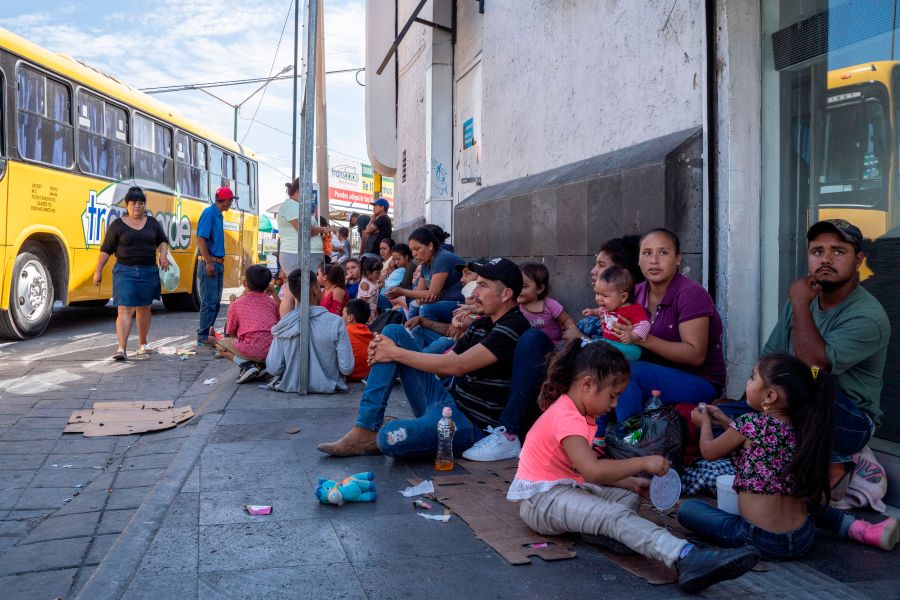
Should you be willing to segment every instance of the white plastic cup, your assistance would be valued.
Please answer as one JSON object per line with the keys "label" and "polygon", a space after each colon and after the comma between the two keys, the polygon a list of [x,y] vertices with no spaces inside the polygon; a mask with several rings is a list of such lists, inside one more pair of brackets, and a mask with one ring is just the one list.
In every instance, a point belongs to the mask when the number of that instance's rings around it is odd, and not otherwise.
{"label": "white plastic cup", "polygon": [[734,475],[721,475],[716,478],[717,498],[717,505],[719,509],[728,513],[736,515],[740,514],[738,499],[738,495],[733,488],[734,479]]}

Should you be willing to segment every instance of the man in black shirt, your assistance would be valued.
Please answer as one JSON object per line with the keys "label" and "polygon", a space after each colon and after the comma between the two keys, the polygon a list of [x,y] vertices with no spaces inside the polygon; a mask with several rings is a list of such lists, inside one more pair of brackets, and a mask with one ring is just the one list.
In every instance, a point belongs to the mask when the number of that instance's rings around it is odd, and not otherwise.
{"label": "man in black shirt", "polygon": [[[507,405],[512,375],[513,354],[519,337],[531,327],[519,310],[516,301],[522,287],[522,277],[518,266],[508,259],[498,258],[484,264],[470,263],[468,267],[479,275],[473,296],[483,317],[475,321],[447,355],[424,354],[408,331],[401,325],[388,325],[369,347],[370,374],[361,402],[355,426],[339,441],[318,445],[320,451],[336,456],[349,456],[382,453],[392,456],[432,456],[436,450],[436,428],[444,407],[450,407],[457,428],[454,440],[454,451],[470,449],[477,441],[492,448],[481,460],[494,460],[517,456],[521,445],[516,437],[505,432],[516,430],[521,407]],[[398,374],[415,418],[391,421],[383,426],[384,413],[394,380]],[[438,375],[455,377],[449,391],[441,385]],[[482,433],[484,427],[489,435]]]}
{"label": "man in black shirt", "polygon": [[390,238],[392,234],[392,223],[390,218],[387,214],[389,205],[386,199],[378,199],[373,202],[373,215],[365,230],[366,235],[364,248],[365,248],[364,256],[369,256],[380,259],[379,248],[380,243],[384,239]]}

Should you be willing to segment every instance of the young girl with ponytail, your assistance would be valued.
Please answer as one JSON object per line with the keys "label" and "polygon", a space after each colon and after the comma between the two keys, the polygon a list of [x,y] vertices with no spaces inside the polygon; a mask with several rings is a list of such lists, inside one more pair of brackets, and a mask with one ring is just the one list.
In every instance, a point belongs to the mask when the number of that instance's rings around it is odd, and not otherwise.
{"label": "young girl with ponytail", "polygon": [[[732,515],[699,500],[689,500],[683,503],[678,514],[679,523],[715,543],[724,546],[750,544],[756,547],[765,559],[778,560],[794,559],[803,555],[813,546],[816,526],[828,530],[840,537],[849,537],[865,544],[891,551],[900,536],[897,520],[892,517],[873,525],[829,506],[831,488],[828,475],[832,441],[832,408],[835,390],[832,377],[825,371],[809,367],[795,356],[777,354],[764,356],[757,364],[746,387],[747,404],[755,410],[732,421],[714,406],[700,406],[691,413],[692,421],[701,429],[700,450],[705,460],[716,460],[730,454],[736,470],[734,488],[739,494],[740,515]],[[726,430],[718,438],[713,438],[711,426],[714,420]]]}
{"label": "young girl with ponytail", "polygon": [[664,475],[670,467],[663,456],[638,457],[624,460],[599,459],[591,448],[596,418],[609,412],[628,383],[630,371],[628,362],[619,350],[605,344],[582,344],[581,340],[573,340],[553,357],[538,401],[544,412],[529,432],[521,452],[516,476],[507,495],[507,500],[520,501],[520,516],[531,529],[545,535],[558,535],[569,532],[580,533],[616,551],[634,551],[677,568],[681,588],[689,592],[697,592],[719,581],[738,577],[753,567],[759,559],[759,552],[749,546],[729,550],[704,548],[693,545],[638,515],[639,492],[646,490],[649,480],[638,476],[643,473]]}

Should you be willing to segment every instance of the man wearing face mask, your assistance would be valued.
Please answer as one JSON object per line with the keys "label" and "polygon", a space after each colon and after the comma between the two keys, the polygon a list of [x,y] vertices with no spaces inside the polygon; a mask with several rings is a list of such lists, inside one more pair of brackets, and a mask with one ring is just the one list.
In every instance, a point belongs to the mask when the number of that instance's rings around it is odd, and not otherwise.
{"label": "man wearing face mask", "polygon": [[833,485],[847,475],[844,465],[868,443],[882,414],[880,406],[882,379],[890,333],[890,324],[882,305],[859,284],[859,270],[864,258],[861,248],[863,237],[859,229],[845,220],[831,219],[815,223],[807,233],[808,246],[807,259],[809,275],[794,282],[789,289],[789,299],[778,322],[763,349],[763,354],[780,353],[793,354],[815,369],[827,370],[834,376],[838,388],[834,408],[834,444],[831,476]]}

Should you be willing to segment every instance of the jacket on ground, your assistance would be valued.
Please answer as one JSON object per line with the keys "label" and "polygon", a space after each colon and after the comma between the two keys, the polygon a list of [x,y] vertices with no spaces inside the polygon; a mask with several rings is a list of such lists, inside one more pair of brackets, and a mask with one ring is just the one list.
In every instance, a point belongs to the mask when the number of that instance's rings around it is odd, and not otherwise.
{"label": "jacket on ground", "polygon": [[[344,321],[321,306],[310,306],[310,352],[309,393],[331,393],[348,390],[345,377],[354,370],[354,357]],[[295,393],[299,390],[300,368],[299,355],[300,345],[300,308],[296,308],[281,319],[272,329],[273,340],[266,359],[266,370],[280,379],[276,390]]]}

